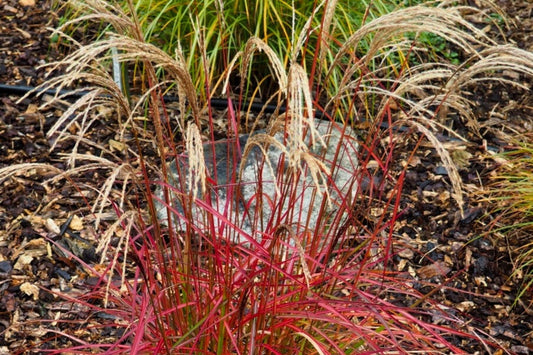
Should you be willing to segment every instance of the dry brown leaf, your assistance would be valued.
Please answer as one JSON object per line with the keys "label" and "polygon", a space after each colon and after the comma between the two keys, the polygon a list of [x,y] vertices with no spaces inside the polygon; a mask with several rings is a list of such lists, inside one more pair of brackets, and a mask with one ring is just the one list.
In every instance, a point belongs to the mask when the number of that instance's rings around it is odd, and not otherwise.
{"label": "dry brown leaf", "polygon": [[122,152],[127,150],[127,145],[121,142],[111,139],[109,141],[110,150],[113,152],[114,151],[120,151]]}
{"label": "dry brown leaf", "polygon": [[46,228],[49,232],[57,234],[60,234],[60,230],[59,226],[55,223],[55,221],[50,218],[48,218],[45,223]]}
{"label": "dry brown leaf", "polygon": [[430,279],[437,276],[446,276],[451,270],[451,269],[445,262],[441,261],[438,261],[434,263],[426,266],[424,266],[417,270],[417,275],[422,279]]}
{"label": "dry brown leaf", "polygon": [[462,312],[466,312],[470,311],[475,308],[475,303],[471,301],[464,301],[456,305],[457,309],[458,309]]}
{"label": "dry brown leaf", "polygon": [[69,226],[71,229],[75,231],[79,231],[83,229],[84,227],[82,219],[76,215],[74,215],[71,221]]}
{"label": "dry brown leaf", "polygon": [[27,282],[24,282],[24,283],[20,285],[20,290],[26,294],[26,295],[34,297],[33,298],[33,300],[37,301],[39,298],[39,288],[35,285],[31,283]]}
{"label": "dry brown leaf", "polygon": [[461,169],[467,168],[469,166],[470,162],[469,160],[472,158],[472,154],[465,150],[453,150],[451,154],[452,159],[457,166]]}
{"label": "dry brown leaf", "polygon": [[33,256],[24,254],[25,255],[20,255],[17,261],[13,267],[14,270],[18,270],[21,271],[34,260]]}
{"label": "dry brown leaf", "polygon": [[412,249],[408,248],[403,248],[398,252],[398,256],[402,257],[401,258],[410,260],[414,257],[414,253]]}
{"label": "dry brown leaf", "polygon": [[29,7],[34,7],[36,5],[36,1],[34,0],[19,0],[19,5],[23,6],[24,7],[28,6]]}
{"label": "dry brown leaf", "polygon": [[27,110],[26,108],[25,114],[32,114],[38,112],[38,105],[34,104],[30,104],[29,106],[28,104]]}

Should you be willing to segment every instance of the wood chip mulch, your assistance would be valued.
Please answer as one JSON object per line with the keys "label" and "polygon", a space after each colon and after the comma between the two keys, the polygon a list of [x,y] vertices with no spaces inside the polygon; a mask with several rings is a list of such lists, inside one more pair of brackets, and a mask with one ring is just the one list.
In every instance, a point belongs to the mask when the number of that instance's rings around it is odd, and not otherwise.
{"label": "wood chip mulch", "polygon": [[[532,99],[529,93],[512,91],[494,84],[472,88],[472,97],[479,100],[477,115],[482,128],[474,132],[457,121],[458,132],[469,139],[469,143],[457,141],[446,135],[439,136],[460,167],[460,173],[467,190],[467,199],[462,216],[450,195],[450,185],[447,173],[430,143],[421,146],[414,158],[409,160],[408,156],[417,137],[405,141],[405,149],[398,149],[397,166],[411,165],[405,181],[401,217],[397,222],[398,240],[395,248],[398,252],[396,271],[406,272],[419,281],[417,287],[445,305],[457,316],[470,321],[469,326],[480,329],[510,353],[527,354],[533,351],[533,307],[530,302],[533,292],[524,297],[524,302],[512,307],[518,288],[519,279],[508,279],[513,270],[512,256],[505,241],[492,234],[485,234],[494,209],[477,198],[497,162],[490,157],[489,151],[502,151],[509,148],[505,133],[516,131],[523,132],[533,129]],[[63,179],[42,184],[57,175],[57,171],[34,166],[22,173],[0,180],[0,354],[17,353],[36,345],[45,348],[63,347],[70,344],[67,337],[56,338],[57,332],[71,333],[90,342],[111,342],[121,336],[116,329],[101,327],[90,330],[86,322],[106,323],[107,317],[92,317],[89,308],[69,303],[53,294],[55,290],[76,298],[90,290],[93,281],[88,271],[71,260],[46,238],[52,238],[94,267],[98,267],[99,255],[94,251],[96,233],[92,228],[95,216],[90,210],[91,204],[97,196],[92,187],[101,185],[105,180],[104,172],[89,171],[79,175],[75,185]],[[8,0],[0,3],[0,84],[37,85],[44,81],[47,69],[36,69],[39,65],[61,57],[61,53],[49,44],[48,28],[57,25],[58,16],[50,9],[50,1]],[[43,99],[30,98],[18,103],[19,95],[0,95],[0,168],[23,163],[42,163],[57,167],[59,172],[66,170],[61,153],[70,151],[73,145],[65,144],[50,152],[51,139],[45,134],[62,112],[62,107],[51,107],[44,111],[37,110]],[[533,5],[526,1],[500,0],[500,4],[517,23],[507,36],[520,47],[533,50]],[[108,122],[101,122],[88,132],[89,138],[104,145],[114,138],[117,128]],[[485,351],[480,344],[457,344],[470,353]],[[57,317],[72,319],[71,323],[46,324],[38,321]],[[503,116],[490,115],[495,106],[507,108]],[[92,147],[83,152],[99,154],[97,148]],[[441,322],[436,313],[431,322]],[[113,211],[108,209],[108,217],[112,221]],[[435,284],[442,284],[442,288],[435,292]]]}

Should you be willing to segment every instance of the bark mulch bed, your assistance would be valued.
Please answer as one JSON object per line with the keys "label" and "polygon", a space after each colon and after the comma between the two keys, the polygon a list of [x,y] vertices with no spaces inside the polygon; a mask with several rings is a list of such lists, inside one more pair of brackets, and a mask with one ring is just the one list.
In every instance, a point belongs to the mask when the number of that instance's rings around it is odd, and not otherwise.
{"label": "bark mulch bed", "polygon": [[[472,97],[477,99],[479,109],[476,113],[481,126],[476,132],[458,122],[454,123],[459,133],[468,138],[470,143],[457,142],[444,135],[440,137],[457,155],[457,161],[461,161],[461,175],[469,193],[463,217],[449,196],[450,187],[446,172],[431,145],[422,146],[413,160],[404,188],[403,214],[397,225],[401,243],[408,244],[415,253],[399,255],[397,270],[414,272],[420,282],[419,289],[453,309],[462,318],[471,320],[470,326],[481,329],[511,353],[526,354],[533,352],[533,308],[527,304],[532,297],[531,293],[523,297],[525,302],[511,308],[519,285],[508,277],[514,269],[507,242],[485,233],[491,218],[492,207],[475,198],[497,163],[486,150],[502,151],[508,148],[507,136],[498,132],[527,132],[533,129],[532,99],[529,93],[514,91],[494,84],[472,87]],[[49,332],[49,327],[98,343],[115,339],[119,336],[112,328],[100,328],[96,331],[88,331],[86,322],[105,322],[105,318],[91,317],[88,308],[66,302],[46,290],[56,290],[75,297],[89,290],[93,281],[82,268],[56,248],[51,248],[45,237],[53,236],[88,263],[96,267],[99,259],[94,250],[94,232],[91,227],[95,217],[89,208],[97,196],[92,186],[101,186],[106,177],[95,170],[81,175],[74,186],[63,179],[43,185],[43,181],[53,178],[57,172],[34,168],[0,182],[0,354],[17,353],[36,344],[44,348],[62,347],[70,342],[66,336],[47,343],[55,334]],[[0,84],[35,85],[43,82],[47,70],[36,67],[56,59],[62,55],[49,44],[49,31],[45,28],[57,25],[58,17],[50,8],[49,1],[9,0],[0,3]],[[72,145],[66,144],[50,151],[51,140],[45,135],[65,107],[53,107],[43,111],[36,110],[43,100],[29,98],[18,104],[19,95],[0,95],[0,168],[23,163],[45,163],[64,169],[61,153],[71,151]],[[521,48],[533,51],[533,5],[527,1],[502,0],[498,2],[516,23],[506,36]],[[113,123],[101,121],[88,134],[90,140],[107,146],[117,133]],[[47,324],[38,321],[59,316],[72,318],[72,323]],[[398,154],[398,162],[406,161],[413,142],[405,143],[405,154]],[[461,344],[466,352],[485,351],[477,345]],[[114,211],[105,211],[103,223],[113,220]],[[424,282],[447,285],[436,292]],[[502,108],[500,116],[490,114],[495,106]],[[99,154],[98,148],[88,148],[84,153]],[[446,277],[440,272],[442,265],[450,269]],[[433,322],[441,322],[436,313]]]}

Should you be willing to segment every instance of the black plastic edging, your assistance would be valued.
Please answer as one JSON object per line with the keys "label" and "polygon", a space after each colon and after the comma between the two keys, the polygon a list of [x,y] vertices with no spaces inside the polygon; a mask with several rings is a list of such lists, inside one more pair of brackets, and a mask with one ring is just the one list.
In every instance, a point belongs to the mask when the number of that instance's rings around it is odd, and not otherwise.
{"label": "black plastic edging", "polygon": [[[62,90],[50,89],[44,90],[29,86],[19,85],[12,85],[0,84],[0,95],[17,95],[22,96],[31,92],[30,96],[42,95],[42,94],[54,96],[57,95],[61,96],[65,99],[78,99],[89,93],[89,91],[81,90],[76,90],[60,89]],[[283,113],[287,110],[285,107],[278,107],[275,105],[265,104],[258,102],[242,101],[242,107],[249,109],[253,112],[257,113],[261,112],[270,113],[278,112]],[[229,105],[228,99],[220,98],[212,98],[210,101],[211,107],[219,109],[226,109]],[[165,102],[175,102],[179,100],[177,97],[171,96],[164,96],[163,98]],[[321,111],[315,111],[315,118],[323,118],[328,115]],[[234,110],[239,101],[233,101]]]}

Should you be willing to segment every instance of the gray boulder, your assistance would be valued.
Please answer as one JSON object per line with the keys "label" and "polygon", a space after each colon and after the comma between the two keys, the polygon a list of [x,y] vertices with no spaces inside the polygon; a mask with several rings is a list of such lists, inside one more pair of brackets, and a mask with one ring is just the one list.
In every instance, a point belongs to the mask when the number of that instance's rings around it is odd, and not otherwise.
{"label": "gray boulder", "polygon": [[[188,159],[185,154],[169,164],[169,179],[172,207],[175,214],[172,218],[176,228],[184,228],[189,219],[185,216],[183,206],[187,205],[193,219],[193,225],[205,232],[205,224],[210,220],[206,217],[205,206],[210,204],[216,231],[235,242],[258,241],[262,239],[264,233],[272,233],[280,225],[290,228],[295,235],[316,228],[325,228],[340,208],[343,201],[351,202],[356,186],[357,155],[358,145],[354,131],[339,124],[316,119],[315,124],[317,136],[313,136],[309,128],[302,130],[299,138],[297,133],[285,134],[283,130],[276,132],[259,131],[252,134],[203,144],[208,184],[207,196],[196,196],[192,199],[191,190],[187,183]],[[167,220],[165,203],[157,202],[156,206],[160,223]],[[156,189],[156,201],[164,200],[163,188]],[[297,151],[309,153],[297,156],[292,155]]]}

